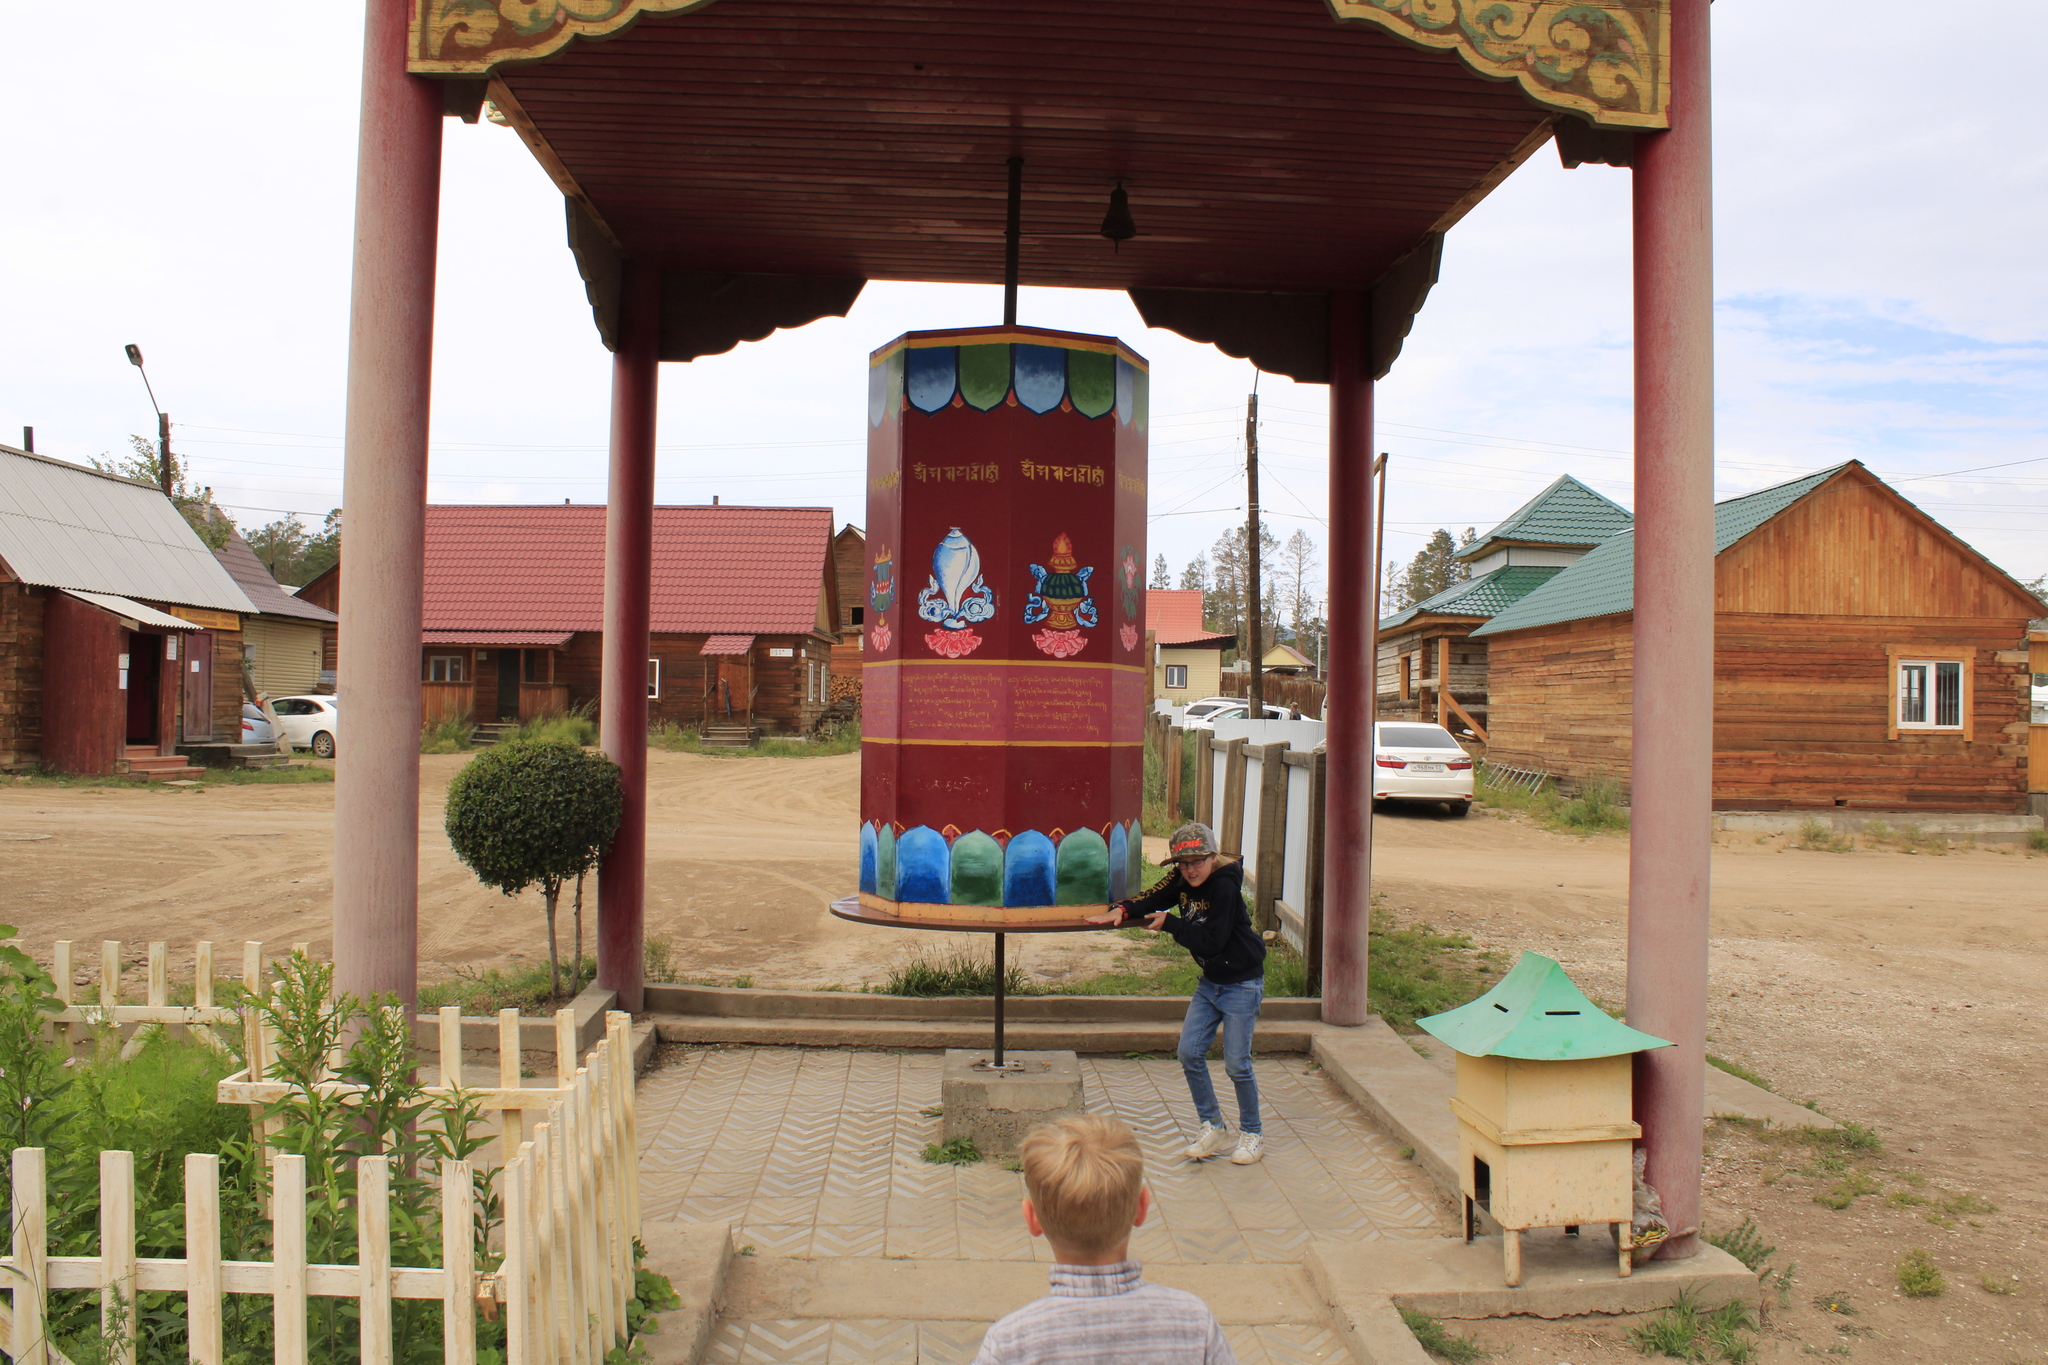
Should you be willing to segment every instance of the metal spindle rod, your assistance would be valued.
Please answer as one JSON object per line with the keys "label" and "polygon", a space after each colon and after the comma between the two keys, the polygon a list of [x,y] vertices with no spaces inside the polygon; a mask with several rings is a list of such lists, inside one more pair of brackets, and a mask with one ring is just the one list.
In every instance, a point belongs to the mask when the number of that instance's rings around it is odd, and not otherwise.
{"label": "metal spindle rod", "polygon": [[1004,275],[1004,326],[1015,326],[1017,319],[1017,299],[1021,237],[1021,194],[1023,157],[1010,157],[1007,162],[1008,175]]}
{"label": "metal spindle rod", "polygon": [[994,1044],[993,1067],[1000,1069],[1005,1065],[1004,1046],[1004,1011],[1006,966],[1005,961],[1005,934],[999,932],[994,935],[994,964],[995,972],[994,995]]}

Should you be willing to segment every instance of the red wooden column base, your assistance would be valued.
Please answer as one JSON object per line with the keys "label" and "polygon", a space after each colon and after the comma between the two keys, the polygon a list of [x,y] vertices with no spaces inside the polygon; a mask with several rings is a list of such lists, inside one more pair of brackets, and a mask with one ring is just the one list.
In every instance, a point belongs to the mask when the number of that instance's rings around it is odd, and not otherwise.
{"label": "red wooden column base", "polygon": [[1373,602],[1372,382],[1366,353],[1367,301],[1362,293],[1346,292],[1331,295],[1329,498],[1330,524],[1326,798],[1324,876],[1322,1016],[1327,1023],[1358,1026],[1368,1019],[1367,954],[1371,882],[1371,740],[1376,686],[1373,654],[1377,604]]}
{"label": "red wooden column base", "polygon": [[647,705],[661,283],[658,269],[642,262],[628,262],[622,284],[620,341],[614,360],[600,723],[600,745],[620,768],[624,797],[621,826],[598,875],[597,985],[618,991],[620,1007],[636,1012],[643,1008],[646,831]]}
{"label": "red wooden column base", "polygon": [[1658,1191],[1674,1234],[1657,1253],[1666,1259],[1696,1255],[1700,1210],[1711,837],[1714,595],[1713,516],[1713,322],[1708,0],[1674,0],[1671,9],[1672,126],[1668,132],[1638,136],[1634,159],[1636,460],[1633,740],[1627,1008],[1629,1024],[1677,1045],[1637,1055],[1635,1104],[1647,1155],[1647,1181]]}

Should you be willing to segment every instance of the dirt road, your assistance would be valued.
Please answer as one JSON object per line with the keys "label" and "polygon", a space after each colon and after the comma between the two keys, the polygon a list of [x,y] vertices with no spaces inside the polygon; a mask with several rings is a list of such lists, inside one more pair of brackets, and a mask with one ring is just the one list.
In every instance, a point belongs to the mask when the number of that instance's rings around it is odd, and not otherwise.
{"label": "dirt road", "polygon": [[[1791,1296],[1763,1335],[1760,1360],[1849,1353],[1865,1361],[2009,1362],[2048,1359],[2048,1128],[2048,857],[2011,851],[1813,853],[1726,835],[1715,851],[1710,1050],[1767,1078],[1779,1091],[1878,1130],[1887,1155],[1851,1160],[1878,1189],[1837,1212],[1813,1202],[1848,1174],[1766,1151],[1740,1135],[1716,1138],[1707,1225],[1725,1229],[1750,1214],[1799,1267]],[[0,914],[39,955],[54,938],[240,942],[329,944],[331,786],[77,790],[0,783]],[[652,753],[648,932],[672,937],[689,976],[803,987],[877,979],[913,946],[899,936],[830,919],[823,906],[852,887],[858,758],[730,759]],[[1376,824],[1376,885],[1403,916],[1467,931],[1488,946],[1550,952],[1597,998],[1624,998],[1627,838],[1555,836],[1514,820],[1392,812]],[[543,955],[537,898],[510,903],[474,883],[439,833],[446,785],[462,756],[423,759],[421,949],[425,972]],[[1479,1336],[1503,1361],[1582,1365],[1640,1359],[1613,1324],[1484,1324]],[[1054,979],[1083,970],[1108,947],[1095,936],[1044,936],[1029,946],[1033,974]],[[1941,1298],[1900,1297],[1891,1266],[1915,1245],[1935,1256],[1950,1285]],[[1848,1295],[1856,1315],[1826,1314],[1812,1303],[1817,1294]],[[1940,1209],[1961,1194],[1995,1203],[1995,1213]],[[1988,1293],[1980,1276],[2015,1293]]]}

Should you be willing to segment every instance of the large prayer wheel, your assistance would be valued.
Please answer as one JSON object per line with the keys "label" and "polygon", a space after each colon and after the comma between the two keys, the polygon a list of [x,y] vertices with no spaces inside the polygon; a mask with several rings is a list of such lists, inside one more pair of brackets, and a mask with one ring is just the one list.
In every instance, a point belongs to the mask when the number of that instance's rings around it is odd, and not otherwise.
{"label": "large prayer wheel", "polygon": [[1019,924],[1077,919],[1136,889],[1141,853],[1145,632],[1147,364],[1114,338],[1009,327],[905,334],[871,357],[860,901],[867,910],[913,919]]}

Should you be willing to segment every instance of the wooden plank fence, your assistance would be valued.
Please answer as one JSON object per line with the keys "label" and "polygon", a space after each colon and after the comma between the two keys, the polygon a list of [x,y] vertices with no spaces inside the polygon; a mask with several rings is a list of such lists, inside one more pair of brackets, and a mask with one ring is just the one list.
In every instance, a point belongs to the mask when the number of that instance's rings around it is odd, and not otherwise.
{"label": "wooden plank fence", "polygon": [[[520,1018],[514,1009],[499,1014],[499,1073],[496,1087],[460,1087],[462,1022],[456,1006],[439,1011],[440,1075],[424,1092],[447,1122],[446,1101],[459,1090],[501,1119],[502,1244],[477,1245],[472,1164],[448,1161],[433,1172],[443,1235],[440,1266],[394,1266],[391,1251],[390,1158],[360,1157],[357,1170],[358,1242],[356,1265],[309,1264],[305,1160],[271,1148],[259,1114],[294,1088],[266,1077],[276,1042],[257,1010],[215,1005],[211,944],[196,945],[194,1005],[169,1005],[167,945],[151,943],[147,1005],[121,1001],[122,944],[103,943],[99,1001],[89,1006],[73,1001],[71,943],[56,944],[54,974],[65,1009],[50,1020],[74,1042],[79,1028],[184,1026],[206,1039],[213,1024],[241,1026],[251,1066],[218,1083],[217,1100],[254,1109],[271,1176],[272,1261],[222,1259],[219,1156],[193,1153],[185,1158],[185,1258],[137,1258],[134,1157],[126,1151],[101,1152],[99,1252],[91,1256],[49,1256],[46,1152],[19,1148],[12,1157],[12,1253],[0,1260],[0,1287],[11,1291],[0,1329],[15,1365],[71,1365],[45,1335],[51,1290],[100,1290],[102,1330],[116,1338],[112,1365],[131,1365],[134,1357],[134,1295],[153,1291],[185,1294],[191,1361],[215,1365],[223,1359],[224,1294],[268,1295],[275,1301],[275,1361],[301,1365],[307,1360],[307,1299],[317,1296],[359,1300],[364,1365],[390,1365],[394,1300],[440,1300],[447,1365],[473,1365],[478,1304],[505,1308],[508,1365],[597,1365],[626,1331],[640,1209],[630,1015],[610,1011],[605,1036],[580,1067],[573,1009],[556,1014],[557,1076],[552,1088],[520,1085]],[[245,944],[243,980],[254,997],[263,990],[262,944]],[[362,1088],[326,1079],[318,1087],[331,1094]]]}

